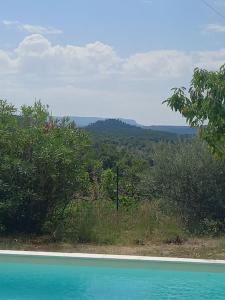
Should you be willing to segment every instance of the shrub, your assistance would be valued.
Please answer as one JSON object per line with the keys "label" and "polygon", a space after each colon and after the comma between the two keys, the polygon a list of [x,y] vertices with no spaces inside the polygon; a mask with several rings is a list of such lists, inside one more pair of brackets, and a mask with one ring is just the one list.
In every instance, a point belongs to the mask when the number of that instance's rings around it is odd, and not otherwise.
{"label": "shrub", "polygon": [[[160,145],[155,148],[155,165],[152,169],[152,180],[150,183],[156,191],[157,196],[163,199],[164,204],[181,216],[190,230],[193,232],[201,231],[203,221],[206,220],[213,222],[224,223],[225,217],[225,165],[223,161],[216,160],[209,152],[206,146],[197,140],[191,143],[185,143],[165,145]],[[223,226],[220,226],[220,230],[223,230]]]}
{"label": "shrub", "polygon": [[42,226],[49,214],[53,211],[55,207],[64,207],[76,193],[88,192],[89,183],[86,168],[86,163],[88,155],[89,143],[86,135],[72,124],[64,120],[59,122],[51,118],[46,107],[39,102],[35,103],[34,106],[22,106],[20,115],[16,116],[17,110],[5,101],[0,101],[0,154],[1,158],[0,163],[0,221],[1,227],[7,232],[41,232]]}

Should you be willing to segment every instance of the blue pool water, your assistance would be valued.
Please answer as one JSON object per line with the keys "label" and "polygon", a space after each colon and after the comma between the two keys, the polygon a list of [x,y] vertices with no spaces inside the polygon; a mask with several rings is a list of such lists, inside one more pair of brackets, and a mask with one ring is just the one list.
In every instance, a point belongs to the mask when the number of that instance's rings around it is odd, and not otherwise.
{"label": "blue pool water", "polygon": [[162,267],[158,269],[150,266],[143,268],[136,267],[127,263],[120,268],[118,264],[116,266],[110,263],[102,264],[95,263],[91,265],[87,262],[85,264],[79,263],[64,263],[56,264],[52,262],[44,261],[20,261],[19,257],[16,261],[10,262],[10,259],[0,259],[0,300],[50,299],[105,299],[166,299],[225,299],[225,273],[221,272],[196,271],[184,270],[175,270]]}

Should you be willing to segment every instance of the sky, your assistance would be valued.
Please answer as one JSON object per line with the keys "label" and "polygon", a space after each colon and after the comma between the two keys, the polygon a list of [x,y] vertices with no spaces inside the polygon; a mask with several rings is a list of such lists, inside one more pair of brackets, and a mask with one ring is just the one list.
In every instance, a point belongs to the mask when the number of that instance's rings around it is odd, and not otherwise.
{"label": "sky", "polygon": [[161,103],[171,95],[171,88],[189,85],[194,68],[197,67],[215,70],[225,63],[225,0],[56,0],[41,0],[37,1],[23,0],[0,0],[0,99],[6,99],[17,107],[23,104],[29,105],[40,99],[44,104],[48,104],[53,115],[62,116],[68,115],[79,116],[91,116],[116,118],[120,117],[134,119],[138,122],[147,125],[185,125],[185,120]]}

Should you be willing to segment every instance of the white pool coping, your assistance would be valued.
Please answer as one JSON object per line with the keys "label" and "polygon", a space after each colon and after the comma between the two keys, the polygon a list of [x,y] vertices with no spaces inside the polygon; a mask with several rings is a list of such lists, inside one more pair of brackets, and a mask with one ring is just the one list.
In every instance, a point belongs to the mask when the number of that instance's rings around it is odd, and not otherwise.
{"label": "white pool coping", "polygon": [[0,254],[7,255],[29,256],[50,257],[72,258],[101,259],[126,260],[134,261],[138,261],[161,262],[174,262],[172,263],[180,262],[187,263],[210,264],[224,264],[225,266],[225,260],[205,259],[196,259],[186,258],[164,257],[157,257],[143,256],[121,255],[98,254],[80,253],[70,253],[56,252],[24,251],[4,250],[0,250]]}

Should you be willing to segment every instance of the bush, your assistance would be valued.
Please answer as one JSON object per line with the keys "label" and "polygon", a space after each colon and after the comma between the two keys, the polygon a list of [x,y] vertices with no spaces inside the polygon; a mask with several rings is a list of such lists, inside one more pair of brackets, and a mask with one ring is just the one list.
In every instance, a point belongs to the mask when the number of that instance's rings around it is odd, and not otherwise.
{"label": "bush", "polygon": [[56,207],[63,207],[68,204],[72,197],[77,193],[88,192],[89,185],[88,176],[86,169],[86,164],[89,148],[89,143],[86,135],[72,124],[64,120],[59,122],[51,118],[46,107],[42,106],[40,102],[35,103],[34,106],[25,106],[21,108],[21,114],[17,116],[17,110],[5,101],[0,101],[0,208],[0,221],[1,227],[7,232],[22,232],[37,233],[41,232],[43,223]]}
{"label": "bush", "polygon": [[191,143],[185,143],[165,145],[160,145],[155,148],[155,165],[152,169],[152,180],[150,183],[152,186],[152,190],[156,189],[156,195],[163,199],[164,204],[181,216],[190,230],[195,233],[202,230],[202,224],[206,219],[210,224],[216,222],[221,225],[216,228],[223,231],[224,227],[225,214],[225,162],[214,159],[204,144],[197,140]]}

